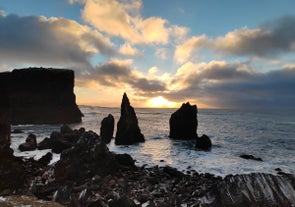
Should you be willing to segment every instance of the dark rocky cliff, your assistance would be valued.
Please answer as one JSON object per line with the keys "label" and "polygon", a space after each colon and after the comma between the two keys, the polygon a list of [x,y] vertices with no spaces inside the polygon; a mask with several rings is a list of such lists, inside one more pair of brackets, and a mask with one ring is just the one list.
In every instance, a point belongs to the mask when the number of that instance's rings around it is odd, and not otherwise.
{"label": "dark rocky cliff", "polygon": [[75,102],[75,94],[73,93],[74,83],[74,74],[73,70],[61,69],[27,68],[29,69],[22,69],[14,70],[11,72],[0,73],[0,88],[4,88],[8,91],[11,113],[11,124],[46,124],[69,123],[81,122],[82,114]]}

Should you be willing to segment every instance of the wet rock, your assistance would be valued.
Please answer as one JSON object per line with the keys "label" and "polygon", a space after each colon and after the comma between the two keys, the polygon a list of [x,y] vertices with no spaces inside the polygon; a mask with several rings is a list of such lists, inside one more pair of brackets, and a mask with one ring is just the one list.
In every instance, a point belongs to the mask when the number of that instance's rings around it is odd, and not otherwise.
{"label": "wet rock", "polygon": [[175,168],[173,168],[169,166],[165,166],[163,169],[163,173],[164,172],[170,175],[170,176],[177,177],[183,177],[184,175],[183,173],[179,171]]}
{"label": "wet rock", "polygon": [[61,153],[61,159],[57,162],[55,170],[55,176],[58,182],[63,182],[67,180],[71,180],[78,181],[82,180],[86,178],[91,178],[96,175],[103,176],[116,172],[119,166],[115,159],[115,155],[109,151],[105,143],[101,141],[100,137],[96,133],[89,131],[83,134],[80,139],[74,147],[66,150]]}
{"label": "wet rock", "polygon": [[131,106],[128,98],[126,94],[127,93],[124,93],[121,105],[121,115],[119,120],[117,124],[117,130],[115,140],[115,144],[120,145],[129,145],[137,143],[144,142],[145,140],[143,135],[138,125],[138,120],[135,112],[133,107]]}
{"label": "wet rock", "polygon": [[23,152],[24,151],[32,151],[36,149],[37,149],[37,142],[36,135],[32,134],[29,134],[27,138],[26,137],[26,142],[19,145],[19,150]]}
{"label": "wet rock", "polygon": [[102,119],[100,131],[100,135],[102,139],[102,141],[103,141],[108,144],[109,142],[110,144],[112,137],[113,139],[114,127],[114,118],[110,113],[107,118],[106,116],[103,120]]}
{"label": "wet rock", "polygon": [[295,175],[276,175],[257,173],[253,173],[251,174],[230,176],[226,176],[223,180],[218,182],[212,190],[201,198],[202,206],[228,206],[279,206],[286,207],[294,205],[295,201]]}
{"label": "wet rock", "polygon": [[39,143],[37,147],[39,149],[37,150],[52,149],[52,145],[53,145],[52,141],[47,137],[45,138]]}
{"label": "wet rock", "polygon": [[123,196],[110,202],[109,205],[111,207],[136,207],[136,205],[132,200],[125,196]]}
{"label": "wet rock", "polygon": [[203,134],[202,136],[197,138],[196,141],[196,145],[195,147],[199,149],[206,150],[210,149],[212,146],[211,140],[210,139],[207,135]]}
{"label": "wet rock", "polygon": [[37,161],[38,163],[39,164],[43,166],[47,166],[50,162],[51,161],[53,156],[51,152],[49,152],[44,155]]}
{"label": "wet rock", "polygon": [[169,123],[170,129],[169,137],[175,139],[195,139],[197,136],[197,128],[198,124],[197,117],[197,106],[195,105],[191,105],[188,101],[187,103],[183,103],[181,107],[175,112],[171,115]]}
{"label": "wet rock", "polygon": [[133,159],[130,155],[125,153],[126,154],[116,154],[115,157],[116,161],[121,165],[134,167],[135,165],[135,160],[133,160]]}
{"label": "wet rock", "polygon": [[24,133],[21,129],[14,129],[11,133],[15,134],[19,134]]}
{"label": "wet rock", "polygon": [[249,159],[252,160],[259,161],[263,161],[261,158],[253,156],[254,155],[241,154],[243,155],[240,155],[241,158],[249,160]]}

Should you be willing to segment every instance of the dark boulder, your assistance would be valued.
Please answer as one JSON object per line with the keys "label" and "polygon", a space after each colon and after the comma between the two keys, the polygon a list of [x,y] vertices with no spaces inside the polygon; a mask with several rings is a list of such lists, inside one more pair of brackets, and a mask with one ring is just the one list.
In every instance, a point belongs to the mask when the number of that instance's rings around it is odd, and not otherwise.
{"label": "dark boulder", "polygon": [[135,112],[133,107],[131,106],[128,98],[126,94],[127,93],[124,93],[121,105],[121,115],[119,120],[117,124],[117,130],[115,140],[115,144],[120,145],[129,145],[137,143],[144,142],[145,141],[144,136],[141,132],[141,131],[138,125],[138,120]]}
{"label": "dark boulder", "polygon": [[241,154],[243,155],[240,155],[241,158],[249,160],[249,159],[252,160],[259,161],[263,161],[261,158],[253,156],[254,155]]}
{"label": "dark boulder", "polygon": [[218,182],[212,189],[201,198],[202,206],[222,207],[235,206],[247,207],[248,206],[274,206],[287,207],[295,205],[295,175],[276,175],[257,173],[251,173],[253,174],[237,175],[230,175],[226,176],[223,180]]}
{"label": "dark boulder", "polygon": [[130,155],[125,153],[126,154],[116,154],[115,157],[116,160],[120,165],[129,166],[135,167],[135,160],[133,160],[133,159]]}
{"label": "dark boulder", "polygon": [[109,142],[110,144],[112,137],[113,139],[114,127],[114,118],[110,113],[107,118],[106,116],[103,120],[102,119],[100,131],[100,135],[102,139],[102,141],[103,141],[108,144]]}
{"label": "dark boulder", "polygon": [[82,128],[78,130],[73,130],[68,126],[67,125],[63,125],[60,129],[60,132],[55,131],[51,133],[50,138],[46,138],[43,140],[38,144],[38,148],[39,150],[46,149],[53,149],[51,150],[55,153],[61,153],[62,151],[67,149],[73,147],[80,138],[83,133],[86,131],[84,130],[86,129]]}
{"label": "dark boulder", "polygon": [[0,73],[0,87],[6,90],[9,95],[11,114],[11,124],[47,124],[70,123],[81,122],[81,117],[83,116],[76,103],[76,98],[73,91],[74,87],[74,71],[65,69],[26,68],[28,69],[22,69],[14,70],[11,72]]}
{"label": "dark boulder", "polygon": [[170,130],[169,137],[175,139],[185,139],[183,140],[190,139],[195,139],[197,136],[197,128],[198,124],[197,115],[197,106],[195,105],[191,105],[188,101],[187,103],[183,103],[181,107],[175,112],[171,115],[170,122],[169,120]]}
{"label": "dark boulder", "polygon": [[210,139],[207,135],[203,134],[202,136],[197,138],[196,141],[196,146],[194,146],[198,149],[207,150],[211,148],[212,147],[212,143]]}
{"label": "dark boulder", "polygon": [[19,146],[19,150],[23,152],[24,151],[31,151],[36,150],[37,146],[37,142],[36,135],[30,133],[26,139],[25,143],[20,144]]}
{"label": "dark boulder", "polygon": [[47,166],[50,162],[51,161],[53,156],[51,152],[49,152],[47,153],[40,158],[37,162],[39,165],[43,166]]}

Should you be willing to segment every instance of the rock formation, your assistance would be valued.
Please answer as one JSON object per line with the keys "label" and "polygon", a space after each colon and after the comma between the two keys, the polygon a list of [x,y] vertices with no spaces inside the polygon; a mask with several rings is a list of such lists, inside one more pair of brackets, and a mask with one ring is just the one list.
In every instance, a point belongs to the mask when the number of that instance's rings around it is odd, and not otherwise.
{"label": "rock formation", "polygon": [[181,107],[175,112],[171,115],[169,123],[170,127],[170,130],[169,137],[175,139],[195,139],[197,136],[197,128],[198,124],[197,115],[197,106],[195,105],[191,105],[188,101],[187,103],[183,103]]}
{"label": "rock formation", "polygon": [[144,136],[141,132],[141,131],[138,125],[138,120],[135,112],[133,107],[131,106],[128,98],[126,94],[127,93],[124,93],[121,105],[121,115],[119,120],[117,124],[117,130],[115,140],[115,144],[120,145],[129,145],[145,141]]}
{"label": "rock formation", "polygon": [[199,149],[206,150],[210,149],[212,146],[211,140],[210,139],[207,135],[203,134],[201,137],[197,137],[196,141],[196,145],[195,147]]}
{"label": "rock formation", "polygon": [[9,72],[0,73],[0,88],[4,88],[8,92],[9,96],[11,113],[11,124],[47,124],[68,123],[81,122],[82,113],[80,111],[75,102],[75,96],[73,92],[74,84],[74,74],[73,70],[59,69],[30,68],[28,69],[20,69]]}
{"label": "rock formation", "polygon": [[279,206],[284,207],[293,206],[295,203],[295,176],[286,174],[280,175],[276,175],[257,173],[251,173],[253,174],[237,175],[228,175],[221,181],[207,194],[201,199],[204,206],[221,207],[226,206]]}
{"label": "rock formation", "polygon": [[29,134],[27,138],[26,137],[26,142],[19,145],[19,150],[22,151],[32,151],[36,149],[37,149],[37,142],[36,135],[32,134]]}
{"label": "rock formation", "polygon": [[109,144],[112,138],[113,138],[114,128],[114,118],[110,113],[107,118],[106,116],[102,121],[101,123],[100,134],[102,141],[103,141],[108,144],[108,142]]}
{"label": "rock formation", "polygon": [[55,153],[60,153],[64,150],[73,147],[76,143],[81,137],[85,131],[85,129],[83,128],[72,130],[69,126],[65,125],[63,125],[60,130],[60,132],[55,131],[51,133],[50,138],[44,138],[38,145],[38,149],[40,150],[47,149],[51,149]]}

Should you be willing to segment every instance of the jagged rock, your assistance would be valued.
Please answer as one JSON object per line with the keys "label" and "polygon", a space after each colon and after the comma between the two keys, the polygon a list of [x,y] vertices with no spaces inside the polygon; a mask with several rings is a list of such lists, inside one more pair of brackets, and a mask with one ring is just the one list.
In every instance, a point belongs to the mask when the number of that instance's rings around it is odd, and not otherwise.
{"label": "jagged rock", "polygon": [[135,165],[135,160],[133,160],[133,159],[130,155],[125,153],[126,154],[116,154],[115,157],[116,161],[120,164],[126,166],[130,166],[134,167]]}
{"label": "jagged rock", "polygon": [[85,131],[84,127],[78,130],[72,130],[69,126],[65,125],[63,125],[60,130],[60,132],[56,132],[56,131],[51,133],[50,138],[46,138],[39,143],[38,145],[38,149],[40,150],[45,149],[53,149],[51,150],[55,153],[60,153],[64,150],[73,147],[79,139],[82,133],[83,134]]}
{"label": "jagged rock", "polygon": [[274,206],[287,207],[295,205],[295,175],[276,175],[257,173],[251,173],[253,174],[239,175],[231,175],[227,176],[221,181],[216,184],[214,188],[202,198],[201,197],[202,206],[222,207],[235,206]]}
{"label": "jagged rock", "polygon": [[50,162],[52,160],[53,154],[50,152],[47,153],[40,158],[37,162],[39,165],[43,166],[47,166]]}
{"label": "jagged rock", "polygon": [[165,166],[163,169],[163,173],[164,172],[170,175],[171,176],[176,177],[180,177],[180,178],[184,176],[184,175],[183,173],[179,171],[175,168],[169,166]]}
{"label": "jagged rock", "polygon": [[127,93],[124,93],[121,105],[121,115],[119,120],[117,124],[117,130],[115,140],[115,144],[120,145],[129,145],[145,141],[144,136],[141,132],[141,131],[138,125],[138,120],[135,112],[133,107],[131,106],[128,98],[126,94]]}
{"label": "jagged rock", "polygon": [[115,157],[108,149],[105,143],[101,141],[100,137],[96,133],[89,131],[83,134],[80,139],[74,147],[66,150],[61,153],[61,159],[57,162],[55,172],[56,179],[60,182],[67,180],[74,180],[78,181],[96,175],[106,175],[112,172],[115,172],[118,167]]}
{"label": "jagged rock", "polygon": [[26,139],[25,143],[20,144],[19,146],[19,150],[23,152],[24,151],[31,151],[36,150],[37,146],[37,142],[36,135],[30,133]]}
{"label": "jagged rock", "polygon": [[258,161],[263,161],[261,158],[253,156],[253,155],[252,155],[243,154],[239,156],[244,159],[248,159]]}
{"label": "jagged rock", "polygon": [[11,114],[11,124],[47,124],[68,123],[81,122],[82,113],[75,102],[75,95],[73,91],[74,85],[74,74],[73,70],[59,69],[30,68],[24,69],[14,70],[11,72],[0,73],[0,88],[4,88],[9,95]]}
{"label": "jagged rock", "polygon": [[207,135],[203,134],[202,136],[197,138],[196,141],[196,145],[195,147],[199,149],[206,150],[210,149],[212,147],[212,143],[210,139]]}
{"label": "jagged rock", "polygon": [[197,136],[197,128],[198,124],[197,117],[197,106],[195,105],[191,105],[188,101],[187,103],[183,103],[181,107],[175,112],[171,115],[169,123],[170,127],[170,130],[169,137],[175,139],[195,139]]}
{"label": "jagged rock", "polygon": [[102,119],[100,131],[100,135],[102,139],[102,141],[103,141],[108,144],[108,142],[109,144],[112,138],[113,138],[114,126],[114,118],[110,113],[107,118],[106,116],[103,120]]}

